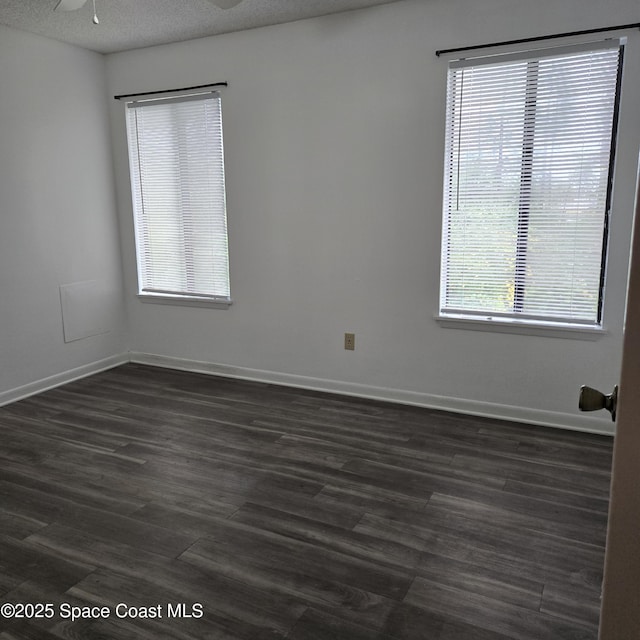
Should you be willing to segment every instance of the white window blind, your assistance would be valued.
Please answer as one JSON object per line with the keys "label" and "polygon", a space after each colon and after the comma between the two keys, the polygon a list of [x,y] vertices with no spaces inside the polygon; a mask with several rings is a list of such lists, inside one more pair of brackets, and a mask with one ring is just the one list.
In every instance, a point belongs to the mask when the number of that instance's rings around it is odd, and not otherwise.
{"label": "white window blind", "polygon": [[516,318],[544,322],[596,325],[600,323],[607,222],[621,52],[620,41],[456,62],[450,64],[448,80],[440,314],[445,315]]}
{"label": "white window blind", "polygon": [[138,268],[139,291],[140,295],[226,300],[230,299],[221,104],[219,93],[209,93],[200,95],[128,103],[127,124]]}

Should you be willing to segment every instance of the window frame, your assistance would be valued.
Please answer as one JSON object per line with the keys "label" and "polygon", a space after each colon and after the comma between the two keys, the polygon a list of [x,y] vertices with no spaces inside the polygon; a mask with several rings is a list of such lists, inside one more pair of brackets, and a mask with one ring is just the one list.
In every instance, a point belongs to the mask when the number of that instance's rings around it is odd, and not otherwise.
{"label": "window frame", "polygon": [[[205,91],[197,91],[187,90],[162,96],[156,95],[133,97],[125,103],[126,115],[126,128],[132,203],[137,279],[137,299],[146,303],[227,309],[232,303],[229,278],[230,266],[229,237],[226,195],[226,172],[224,154],[222,111],[222,101],[219,89]],[[218,100],[219,126],[215,129],[219,135],[219,144],[216,142],[216,153],[221,163],[221,184],[219,195],[222,208],[221,222],[223,227],[225,252],[223,261],[226,265],[226,278],[228,295],[221,295],[210,293],[158,289],[146,287],[143,271],[147,268],[144,261],[145,252],[141,246],[141,235],[144,235],[144,226],[141,227],[141,221],[144,216],[144,196],[139,163],[139,149],[134,149],[133,145],[139,145],[137,124],[131,129],[129,114],[131,109],[135,111],[145,107],[161,104],[182,103],[210,99]],[[185,238],[176,244],[176,248],[186,255],[192,252],[194,245]],[[185,216],[180,211],[175,218],[176,223],[184,228],[188,226]],[[191,268],[186,257],[182,262],[185,272],[185,276],[188,280]],[[192,229],[188,234],[194,234]],[[140,192],[139,198],[136,189]]]}
{"label": "window frame", "polygon": [[[450,61],[447,73],[446,136],[450,136],[451,116],[449,94],[449,75],[452,69],[518,61],[527,61],[527,81],[535,73],[541,59],[573,52],[584,52],[612,49],[618,51],[618,62],[614,101],[612,112],[611,134],[602,229],[602,245],[596,321],[592,322],[575,321],[571,319],[519,315],[523,308],[524,286],[524,266],[526,259],[526,231],[529,210],[526,189],[530,189],[531,181],[521,179],[518,195],[516,254],[516,263],[514,269],[514,292],[513,309],[511,313],[504,313],[476,310],[447,310],[445,288],[448,284],[446,254],[448,226],[447,221],[447,194],[451,163],[447,156],[449,145],[445,145],[443,185],[442,234],[440,259],[439,308],[435,319],[442,327],[583,339],[596,339],[607,332],[604,326],[604,301],[610,221],[615,167],[626,37],[616,38],[564,46],[548,47],[537,50],[525,50]],[[527,83],[523,126],[522,177],[529,165],[529,178],[532,174],[531,160],[533,137],[528,136],[527,129],[531,120],[527,120],[527,112],[535,108],[537,82]]]}

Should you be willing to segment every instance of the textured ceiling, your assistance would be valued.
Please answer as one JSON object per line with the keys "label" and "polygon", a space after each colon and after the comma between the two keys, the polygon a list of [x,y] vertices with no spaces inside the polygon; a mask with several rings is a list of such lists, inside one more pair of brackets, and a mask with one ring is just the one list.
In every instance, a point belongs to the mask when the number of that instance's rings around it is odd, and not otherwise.
{"label": "textured ceiling", "polygon": [[0,24],[60,40],[102,53],[108,53],[270,25],[393,2],[397,0],[244,0],[235,7],[227,10],[220,9],[207,0],[95,0],[100,25],[93,25],[93,0],[88,0],[81,9],[69,12],[53,11],[59,0],[0,0]]}

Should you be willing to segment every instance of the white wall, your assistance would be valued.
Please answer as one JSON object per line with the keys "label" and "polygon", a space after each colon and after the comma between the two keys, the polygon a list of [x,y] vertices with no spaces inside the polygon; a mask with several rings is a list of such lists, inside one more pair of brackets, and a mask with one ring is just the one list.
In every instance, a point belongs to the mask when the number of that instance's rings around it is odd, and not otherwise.
{"label": "white wall", "polygon": [[[0,26],[0,239],[0,404],[42,387],[88,371],[125,352],[121,262],[111,160],[104,59],[98,54]],[[65,343],[59,286],[85,281],[96,281],[87,297],[93,301],[86,318],[81,299],[78,310],[70,309],[67,319],[92,333],[98,329],[107,333]],[[104,309],[97,327],[94,311]]]}
{"label": "white wall", "polygon": [[[133,351],[163,357],[148,360],[195,366],[209,370],[569,426],[610,430],[607,417],[580,416],[576,410],[578,388],[583,382],[609,390],[618,379],[628,254],[640,133],[639,114],[640,41],[636,32],[629,34],[605,309],[606,335],[596,341],[514,335],[444,328],[437,324],[445,87],[447,62],[433,54],[438,49],[637,21],[636,0],[519,0],[410,0],[367,10],[108,56],[107,71],[111,95],[229,81],[223,93],[232,296],[235,302],[228,311],[144,304],[136,299],[136,277],[123,105],[112,101],[111,114],[125,275],[125,288]],[[343,332],[356,332],[356,352],[343,351]]]}

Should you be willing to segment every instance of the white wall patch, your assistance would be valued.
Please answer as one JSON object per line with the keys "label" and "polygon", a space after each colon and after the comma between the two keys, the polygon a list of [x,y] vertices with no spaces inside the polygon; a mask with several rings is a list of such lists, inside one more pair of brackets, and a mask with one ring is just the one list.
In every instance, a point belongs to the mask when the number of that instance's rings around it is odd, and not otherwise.
{"label": "white wall patch", "polygon": [[95,280],[87,281],[63,285],[60,286],[60,296],[62,312],[64,335],[64,339],[66,343],[110,332],[109,321],[111,314],[109,307],[109,298],[104,282]]}

